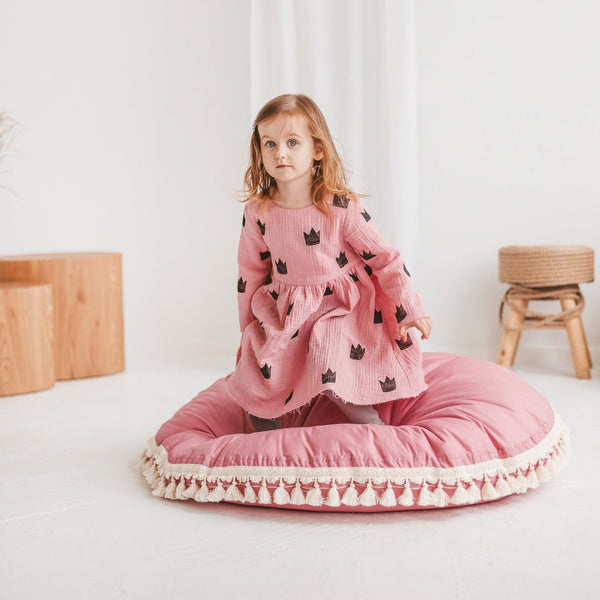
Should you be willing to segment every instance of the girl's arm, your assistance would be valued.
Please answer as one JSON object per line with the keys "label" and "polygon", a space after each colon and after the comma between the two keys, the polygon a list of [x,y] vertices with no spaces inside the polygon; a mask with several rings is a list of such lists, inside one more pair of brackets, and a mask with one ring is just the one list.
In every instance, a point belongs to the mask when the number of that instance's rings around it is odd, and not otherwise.
{"label": "girl's arm", "polygon": [[238,249],[238,264],[239,270],[238,274],[237,291],[240,330],[243,332],[247,325],[254,320],[250,305],[252,297],[258,288],[264,284],[272,269],[271,257],[257,221],[257,216],[247,203],[245,207],[243,221]]}
{"label": "girl's arm", "polygon": [[361,257],[365,263],[367,271],[371,271],[376,276],[385,294],[396,307],[395,314],[399,327],[429,318],[420,298],[413,288],[411,276],[398,250],[387,245],[383,237],[374,225],[373,221],[357,200],[353,200],[349,203],[345,226],[345,233],[346,241]]}

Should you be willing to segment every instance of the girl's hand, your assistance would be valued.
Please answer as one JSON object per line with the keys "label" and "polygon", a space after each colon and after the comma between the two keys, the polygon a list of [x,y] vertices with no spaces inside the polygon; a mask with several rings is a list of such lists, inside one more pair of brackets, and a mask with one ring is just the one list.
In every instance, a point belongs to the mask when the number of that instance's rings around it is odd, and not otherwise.
{"label": "girl's hand", "polygon": [[413,327],[417,329],[421,332],[421,339],[428,339],[432,329],[432,322],[431,318],[427,317],[428,318],[418,319],[410,323],[403,325],[399,327],[399,334],[402,341],[405,342],[407,341],[407,333],[409,328]]}

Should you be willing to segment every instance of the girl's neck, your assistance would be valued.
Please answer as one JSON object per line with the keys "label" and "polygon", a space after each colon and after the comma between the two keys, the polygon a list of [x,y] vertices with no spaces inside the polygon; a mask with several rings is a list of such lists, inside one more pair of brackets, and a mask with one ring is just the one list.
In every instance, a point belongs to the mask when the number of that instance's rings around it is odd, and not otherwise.
{"label": "girl's neck", "polygon": [[312,199],[311,188],[303,182],[291,182],[289,183],[278,183],[278,188],[273,201],[278,205],[285,208],[303,208],[312,204]]}

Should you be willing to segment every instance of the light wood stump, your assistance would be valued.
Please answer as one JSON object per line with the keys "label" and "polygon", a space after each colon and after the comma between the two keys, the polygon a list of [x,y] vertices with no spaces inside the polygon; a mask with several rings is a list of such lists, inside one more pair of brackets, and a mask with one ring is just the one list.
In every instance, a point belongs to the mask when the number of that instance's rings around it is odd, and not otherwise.
{"label": "light wood stump", "polygon": [[51,286],[47,284],[21,283],[10,283],[0,282],[0,396],[27,393],[50,388],[55,384],[55,374],[52,343],[53,318]]}
{"label": "light wood stump", "polygon": [[40,255],[0,257],[0,281],[32,281],[52,284],[54,315],[54,338],[53,342],[56,379],[63,380],[116,373],[124,370],[124,348],[121,253],[66,253]]}

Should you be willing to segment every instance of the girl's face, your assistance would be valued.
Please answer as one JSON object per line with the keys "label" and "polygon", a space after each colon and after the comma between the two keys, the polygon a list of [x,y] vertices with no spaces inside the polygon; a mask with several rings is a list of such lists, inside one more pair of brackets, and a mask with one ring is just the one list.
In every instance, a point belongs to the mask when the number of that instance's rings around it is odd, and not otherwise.
{"label": "girl's face", "polygon": [[323,153],[319,145],[315,143],[309,132],[304,119],[293,116],[279,115],[257,125],[260,138],[262,160],[267,173],[277,181],[278,185],[305,182],[309,187],[312,181],[312,173],[313,161],[322,159]]}

